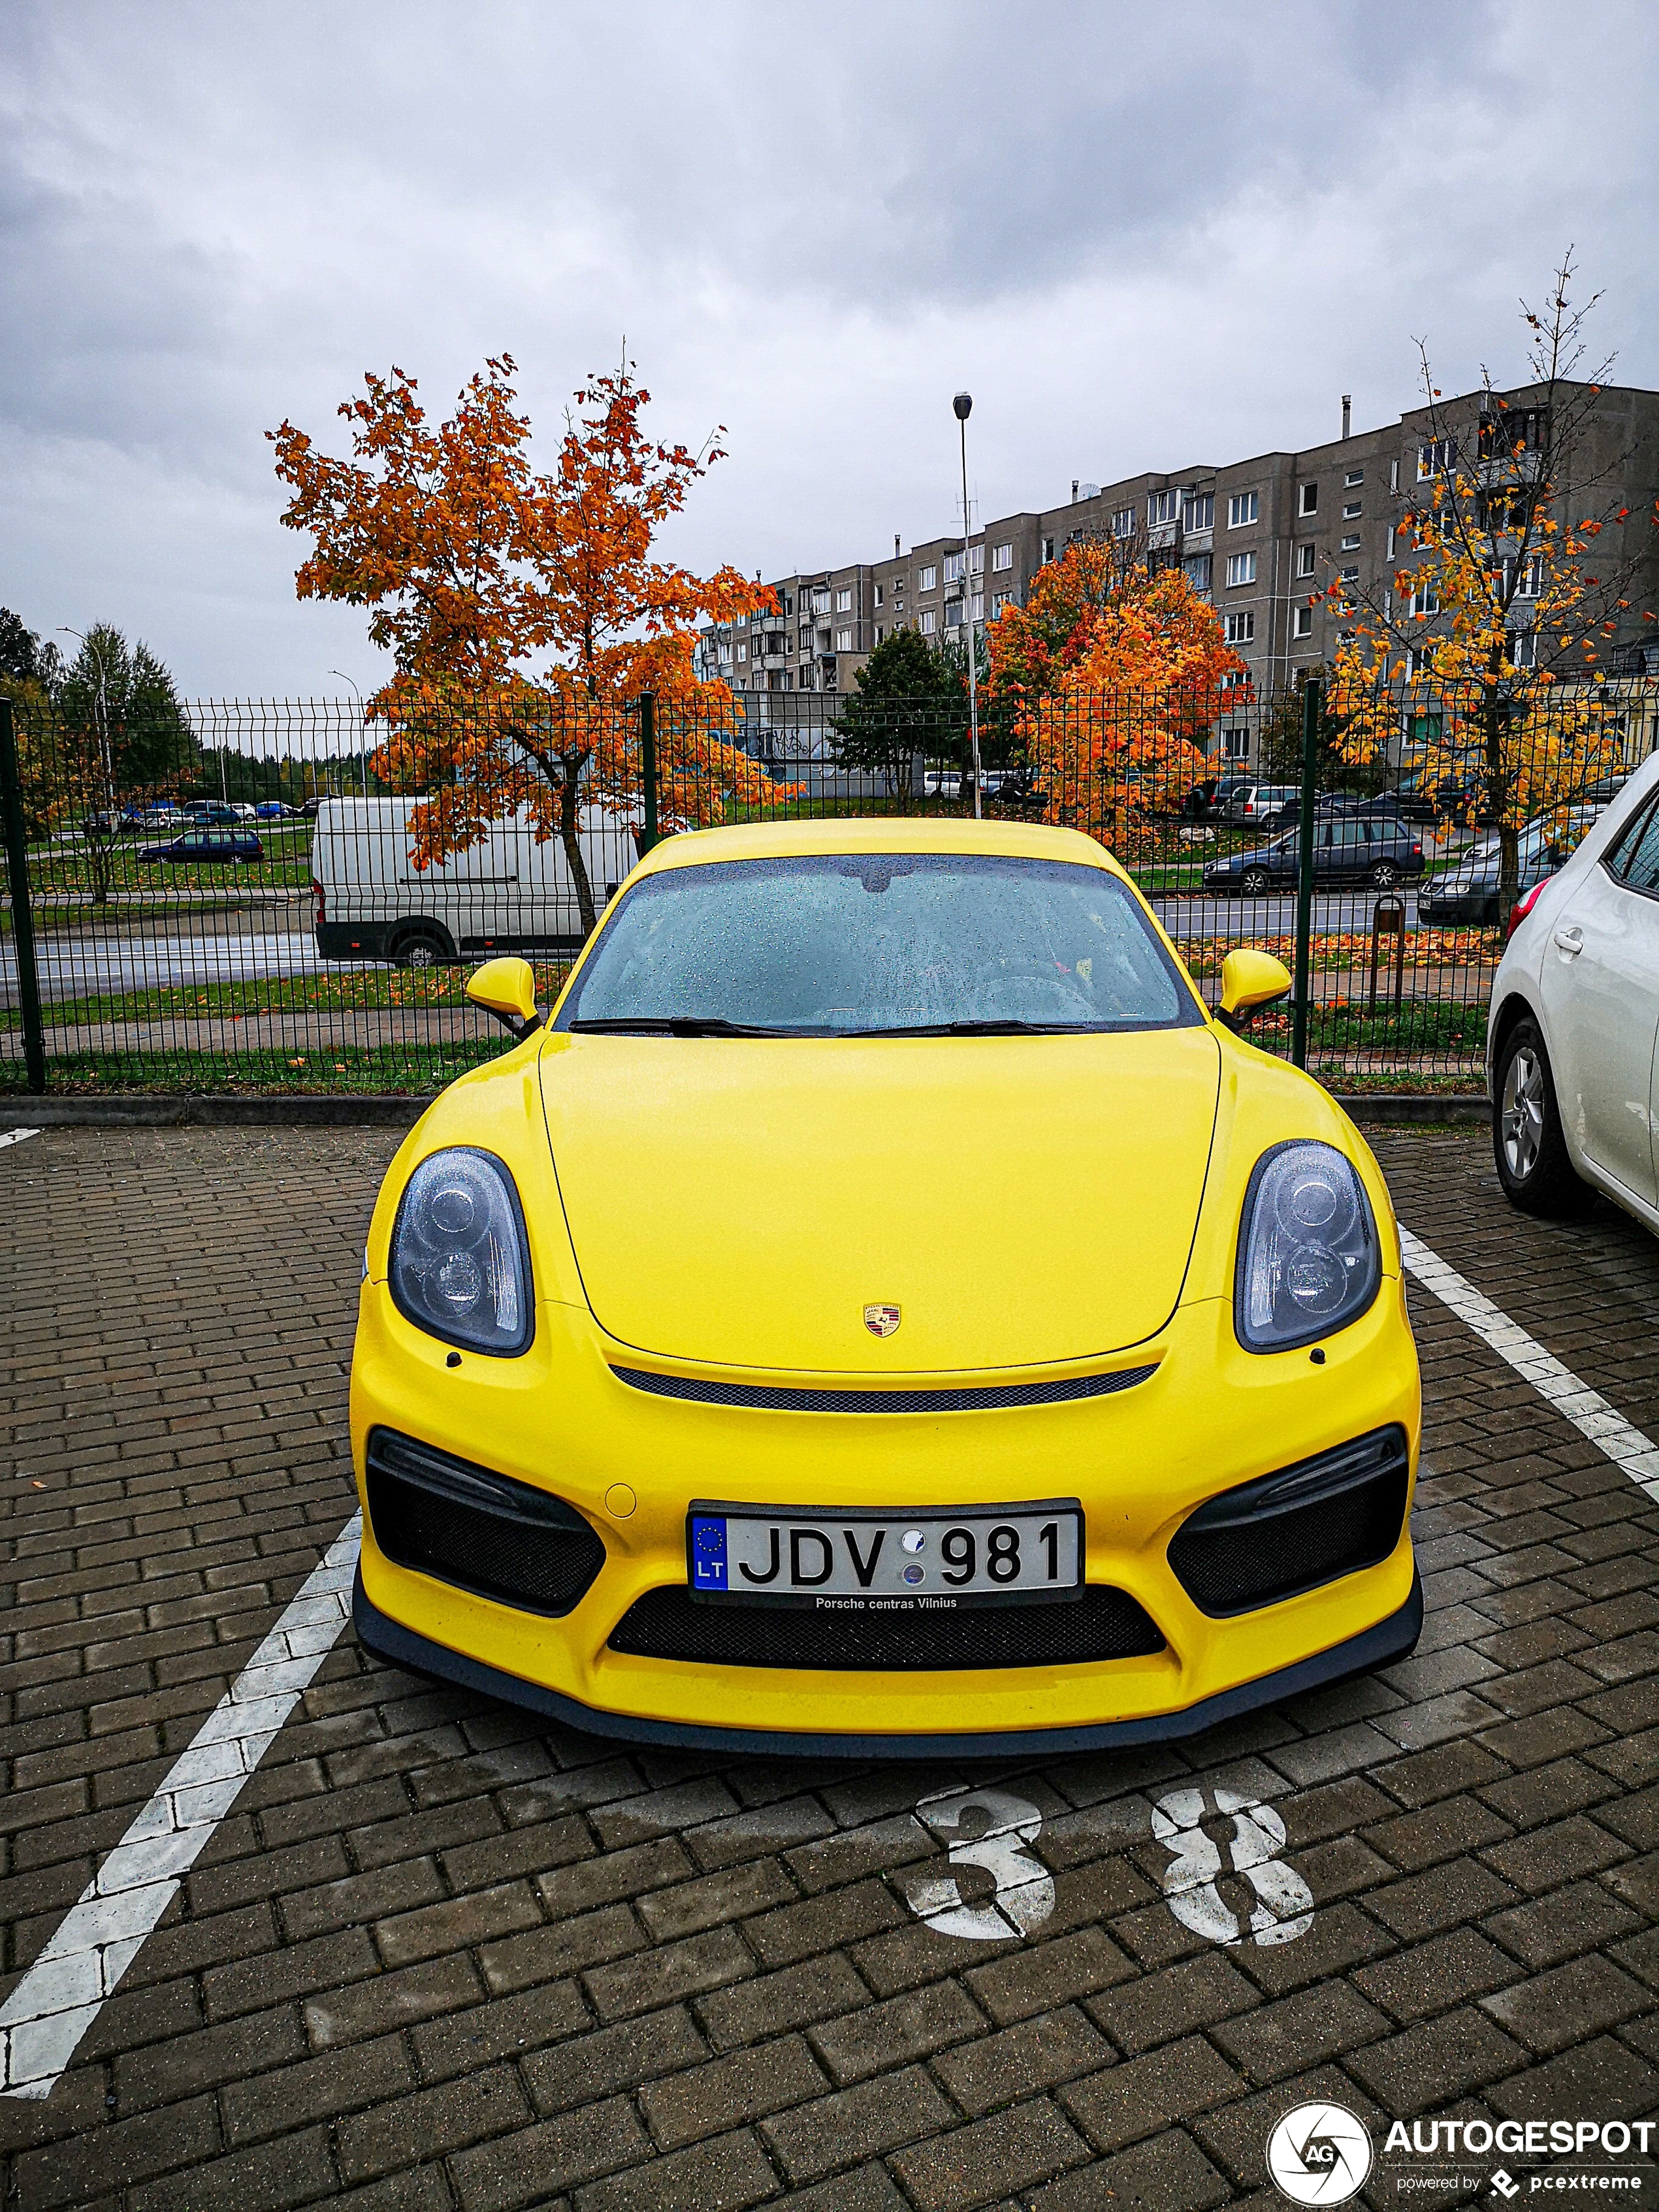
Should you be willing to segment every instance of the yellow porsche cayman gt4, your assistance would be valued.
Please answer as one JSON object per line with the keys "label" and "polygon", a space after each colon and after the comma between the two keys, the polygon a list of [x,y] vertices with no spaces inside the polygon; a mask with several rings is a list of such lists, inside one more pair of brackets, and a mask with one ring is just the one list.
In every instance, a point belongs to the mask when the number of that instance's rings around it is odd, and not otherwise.
{"label": "yellow porsche cayman gt4", "polygon": [[371,1650],[601,1732],[661,1743],[901,1754],[1110,1747],[1189,1734],[1249,1708],[1405,1656],[1422,1621],[1407,1518],[1419,1438],[1419,1382],[1389,1195],[1368,1147],[1322,1089],[1236,1033],[1290,979],[1264,954],[1231,955],[1213,1018],[1148,908],[1116,862],[1081,834],[1008,823],[839,820],[703,832],[664,842],[623,884],[544,1023],[523,962],[492,962],[471,992],[523,1032],[516,1048],[448,1088],[401,1146],[373,1216],[353,1367],[350,1428],[365,1518],[355,1620]]}

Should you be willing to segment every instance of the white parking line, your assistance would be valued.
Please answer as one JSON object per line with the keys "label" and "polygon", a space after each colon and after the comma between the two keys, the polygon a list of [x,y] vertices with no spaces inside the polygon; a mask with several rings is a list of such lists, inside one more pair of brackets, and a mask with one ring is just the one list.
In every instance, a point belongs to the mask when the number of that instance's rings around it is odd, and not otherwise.
{"label": "white parking line", "polygon": [[0,1133],[0,1150],[42,1133],[41,1128],[34,1127],[21,1127]]}
{"label": "white parking line", "polygon": [[339,1637],[349,1616],[349,1595],[361,1541],[361,1513],[353,1516],[179,1758],[0,2009],[0,2094],[37,2099],[47,2097],[105,2002],[176,1894],[187,1872],[235,1800]]}
{"label": "white parking line", "polygon": [[1420,1240],[1401,1226],[1403,1259],[1412,1276],[1459,1318],[1650,1497],[1659,1502],[1659,1448]]}

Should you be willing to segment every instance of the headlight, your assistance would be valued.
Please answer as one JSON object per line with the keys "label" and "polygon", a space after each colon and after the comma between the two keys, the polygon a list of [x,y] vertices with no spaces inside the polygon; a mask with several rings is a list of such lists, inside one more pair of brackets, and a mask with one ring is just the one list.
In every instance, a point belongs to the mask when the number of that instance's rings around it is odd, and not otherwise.
{"label": "headlight", "polygon": [[443,1150],[425,1159],[411,1176],[400,1202],[392,1235],[389,1273],[393,1297],[400,1311],[418,1327],[447,1340],[495,1355],[518,1354],[530,1341],[532,1314],[527,1244],[516,1191],[503,1164],[489,1153],[468,1147]]}
{"label": "headlight", "polygon": [[1249,1350],[1270,1352],[1309,1343],[1353,1322],[1370,1305],[1380,1282],[1380,1255],[1376,1227],[1366,1195],[1354,1168],[1340,1152],[1322,1142],[1291,1142],[1264,1154],[1253,1173],[1243,1209],[1235,1288],[1235,1327],[1240,1340]]}

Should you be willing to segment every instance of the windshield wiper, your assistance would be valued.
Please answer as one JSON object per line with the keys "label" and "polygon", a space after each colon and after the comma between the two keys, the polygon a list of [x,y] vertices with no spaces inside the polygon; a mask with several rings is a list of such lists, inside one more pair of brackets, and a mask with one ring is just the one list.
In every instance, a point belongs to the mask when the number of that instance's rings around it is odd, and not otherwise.
{"label": "windshield wiper", "polygon": [[939,1023],[848,1030],[841,1033],[849,1036],[920,1036],[987,1035],[1043,1035],[1085,1033],[1096,1025],[1073,1023],[1043,1023],[1012,1018],[966,1019]]}
{"label": "windshield wiper", "polygon": [[567,1027],[574,1032],[608,1034],[665,1034],[681,1036],[773,1036],[792,1034],[776,1028],[745,1024],[712,1016],[641,1016],[571,1019]]}

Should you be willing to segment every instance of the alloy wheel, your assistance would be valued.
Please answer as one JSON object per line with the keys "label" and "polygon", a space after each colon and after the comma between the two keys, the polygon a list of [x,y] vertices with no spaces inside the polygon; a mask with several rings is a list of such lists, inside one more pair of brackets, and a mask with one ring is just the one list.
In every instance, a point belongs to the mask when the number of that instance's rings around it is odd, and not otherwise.
{"label": "alloy wheel", "polygon": [[1544,1128],[1544,1072],[1540,1058],[1530,1046],[1523,1044],[1515,1052],[1507,1067],[1500,1109],[1501,1135],[1506,1164],[1517,1183],[1526,1182],[1536,1164],[1542,1143]]}

